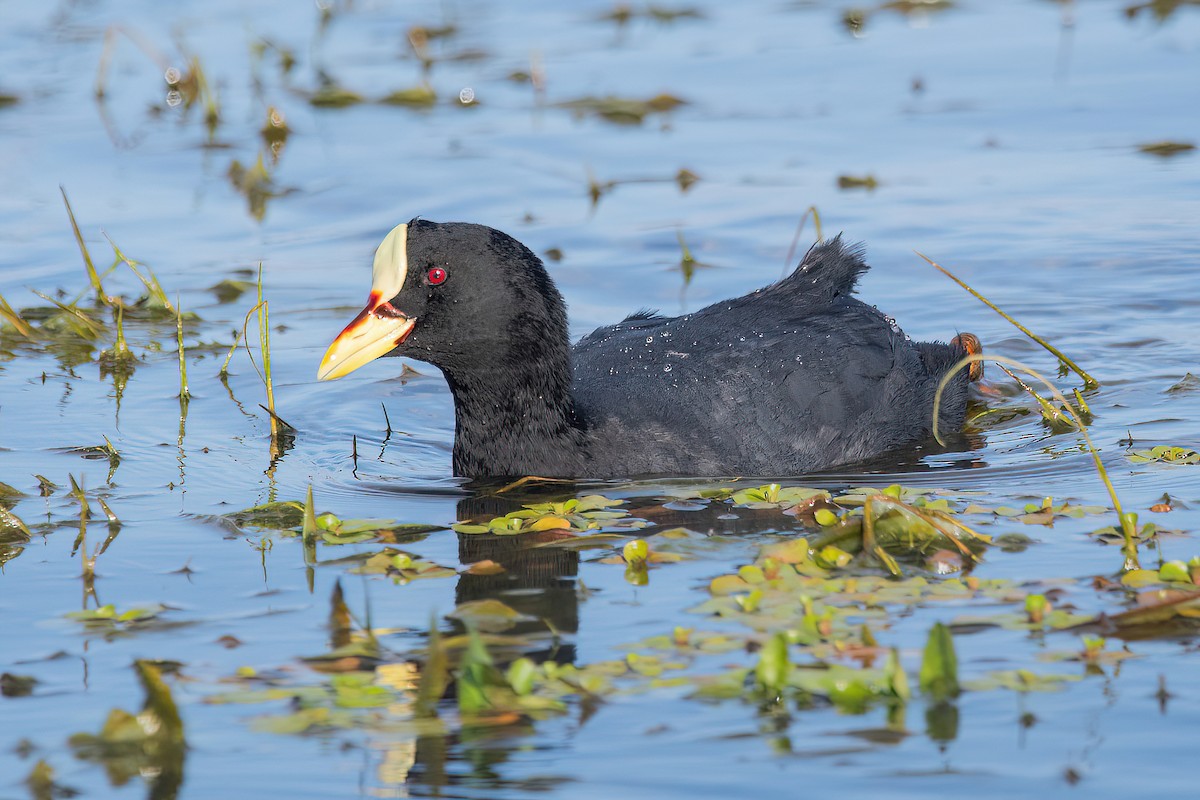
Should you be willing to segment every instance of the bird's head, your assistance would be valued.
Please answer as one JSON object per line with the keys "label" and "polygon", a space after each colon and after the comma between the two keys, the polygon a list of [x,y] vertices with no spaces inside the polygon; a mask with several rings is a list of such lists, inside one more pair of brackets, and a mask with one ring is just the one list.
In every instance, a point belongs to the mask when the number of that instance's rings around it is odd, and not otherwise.
{"label": "bird's head", "polygon": [[424,361],[446,370],[486,370],[523,353],[530,355],[549,344],[566,343],[566,318],[562,299],[539,259],[529,249],[505,234],[483,225],[416,220],[394,227],[377,248],[374,260],[371,291],[366,306],[332,342],[318,368],[319,380],[337,379],[382,356],[401,355]]}

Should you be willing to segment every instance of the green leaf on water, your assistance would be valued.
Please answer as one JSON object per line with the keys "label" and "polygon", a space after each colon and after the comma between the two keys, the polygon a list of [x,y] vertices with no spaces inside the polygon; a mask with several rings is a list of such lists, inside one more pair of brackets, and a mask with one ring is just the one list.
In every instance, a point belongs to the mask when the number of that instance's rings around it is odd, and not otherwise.
{"label": "green leaf on water", "polygon": [[1142,153],[1163,158],[1168,158],[1196,150],[1196,145],[1190,142],[1163,140],[1159,141],[1139,144],[1136,148]]}
{"label": "green leaf on water", "polygon": [[640,125],[648,115],[667,113],[687,102],[673,95],[663,93],[644,100],[612,96],[600,97],[588,96],[556,104],[560,107],[568,109],[579,115],[591,115],[615,124]]}
{"label": "green leaf on water", "polygon": [[650,553],[649,546],[644,539],[635,539],[623,545],[622,556],[629,565],[645,564]]}
{"label": "green leaf on water", "polygon": [[6,483],[0,482],[0,507],[11,506],[24,496],[24,493]]}
{"label": "green leaf on water", "polygon": [[816,497],[828,498],[829,494],[826,490],[803,487],[784,487],[776,483],[743,489],[733,492],[728,499],[736,506],[742,506],[750,508],[786,508]]}
{"label": "green leaf on water", "polygon": [[538,673],[537,665],[530,659],[526,657],[521,657],[512,662],[506,672],[506,680],[517,695],[522,696],[528,695],[533,691],[535,677]]}
{"label": "green leaf on water", "polygon": [[952,635],[948,627],[939,622],[934,625],[930,632],[925,649],[919,675],[919,685],[922,692],[934,701],[942,701],[956,697],[960,692],[957,661]]}
{"label": "green leaf on water", "polygon": [[422,84],[410,88],[395,90],[379,99],[380,104],[414,107],[428,107],[434,105],[437,100],[437,93],[427,84]]}
{"label": "green leaf on water", "polygon": [[[32,800],[53,800],[57,798],[68,798],[80,795],[79,791],[71,787],[60,784],[55,781],[55,771],[51,765],[43,759],[39,759],[26,777],[24,782],[30,793]],[[4,97],[0,94],[0,100]]]}
{"label": "green leaf on water", "polygon": [[28,542],[32,537],[30,530],[20,518],[5,506],[0,503],[0,542],[6,543],[21,542]]}
{"label": "green leaf on water", "polygon": [[149,608],[132,608],[119,613],[111,603],[95,609],[90,609],[66,613],[66,617],[77,620],[89,625],[118,626],[147,622],[155,619],[166,607],[160,606]]}
{"label": "green leaf on water", "polygon": [[1132,450],[1127,452],[1127,458],[1134,463],[1143,463],[1156,462],[1183,465],[1193,465],[1200,464],[1200,452],[1180,446],[1159,445],[1149,449]]}
{"label": "green leaf on water", "polygon": [[296,501],[272,502],[224,515],[224,517],[238,526],[277,530],[293,530],[299,528],[304,522],[304,505]]}
{"label": "green leaf on water", "polygon": [[756,686],[764,692],[775,695],[780,695],[788,684],[791,668],[787,640],[783,633],[774,633],[760,651],[760,657],[755,669]]}
{"label": "green leaf on water", "polygon": [[1181,379],[1166,390],[1167,394],[1179,394],[1193,392],[1200,390],[1200,377],[1188,371]]}
{"label": "green leaf on water", "polygon": [[859,176],[846,174],[838,175],[837,182],[838,188],[843,190],[854,189],[864,189],[868,191],[874,191],[879,185],[879,181],[875,176],[870,174]]}
{"label": "green leaf on water", "polygon": [[349,672],[332,675],[330,679],[330,685],[334,692],[334,705],[343,708],[375,708],[387,706],[396,701],[396,694],[389,689],[374,682],[374,672]]}
{"label": "green leaf on water", "polygon": [[303,509],[303,514],[301,526],[301,534],[304,545],[309,548],[315,546],[315,540],[318,528],[314,507],[312,487],[311,484],[307,488],[306,498]]}
{"label": "green leaf on water", "polygon": [[364,102],[365,98],[359,94],[330,81],[323,85],[309,96],[309,102],[312,106],[322,108],[344,108]]}
{"label": "green leaf on water", "polygon": [[894,695],[902,701],[907,701],[912,694],[907,675],[900,661],[898,648],[890,648],[884,670],[885,678]]}
{"label": "green leaf on water", "polygon": [[7,697],[22,697],[31,695],[34,688],[39,682],[36,677],[29,675],[19,675],[6,672],[0,674],[0,695]]}
{"label": "green leaf on water", "polygon": [[1192,580],[1191,573],[1188,564],[1182,561],[1176,560],[1165,562],[1158,570],[1158,578],[1163,581],[1170,582],[1181,582],[1191,584]]}
{"label": "green leaf on water", "polygon": [[1048,692],[1061,690],[1066,683],[1079,681],[1083,677],[1079,675],[1047,674],[1041,675],[1025,669],[994,671],[980,679],[969,681],[965,687],[972,691],[984,691],[1002,689],[1020,692]]}

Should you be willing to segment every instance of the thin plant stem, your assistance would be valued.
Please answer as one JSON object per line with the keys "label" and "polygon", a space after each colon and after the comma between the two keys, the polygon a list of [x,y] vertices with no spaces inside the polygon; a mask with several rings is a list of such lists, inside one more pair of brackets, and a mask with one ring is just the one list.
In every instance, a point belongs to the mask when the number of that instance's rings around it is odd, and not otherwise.
{"label": "thin plant stem", "polygon": [[792,241],[785,259],[784,274],[786,276],[788,270],[794,266],[793,259],[803,230],[809,216],[811,214],[813,218],[816,232],[816,241],[823,241],[822,225],[819,213],[815,205],[810,205],[801,217],[799,221]]}
{"label": "thin plant stem", "polygon": [[64,187],[60,185],[60,189],[75,239],[84,262],[88,278],[95,293],[97,302],[107,305],[111,303],[111,299],[104,292],[100,276],[97,272],[75,217]]}
{"label": "thin plant stem", "polygon": [[948,270],[918,251],[914,251],[921,258],[944,274],[1020,330],[1027,336],[1057,357],[1060,361],[1083,379],[1086,389],[1093,389],[1099,386],[1099,382],[1056,348],[1044,339],[1035,334]]}
{"label": "thin plant stem", "polygon": [[2,295],[0,295],[0,320],[5,320],[9,322],[17,332],[26,339],[34,339],[34,331],[19,314],[12,307]]}
{"label": "thin plant stem", "polygon": [[178,297],[176,304],[177,341],[178,345],[179,365],[181,386],[179,396],[182,401],[186,401],[191,397],[188,385],[186,363],[186,355],[183,340],[183,330],[182,317]]}
{"label": "thin plant stem", "polygon": [[219,371],[219,376],[226,376],[228,373],[228,368],[231,360],[241,339],[242,331],[236,330],[234,332],[235,336],[232,344]]}
{"label": "thin plant stem", "polygon": [[272,439],[277,438],[279,433],[279,423],[275,411],[273,384],[271,369],[269,334],[269,307],[267,301],[263,297],[262,263],[259,267],[257,285],[259,337],[263,363],[263,378],[266,392],[267,404],[271,420],[271,433]]}
{"label": "thin plant stem", "polygon": [[944,389],[956,373],[973,363],[986,360],[1011,365],[1023,371],[1042,383],[1062,406],[1072,424],[1083,437],[1092,457],[1098,474],[1105,486],[1117,514],[1124,539],[1123,552],[1125,559],[1123,570],[1128,571],[1140,568],[1136,545],[1137,525],[1137,514],[1124,512],[1115,489],[1100,458],[1098,451],[1081,419],[1080,414],[1073,405],[1047,378],[1018,360],[999,355],[969,354],[952,366],[941,379],[936,392],[933,411],[933,431],[935,439],[941,444],[946,445],[938,431],[938,415]]}

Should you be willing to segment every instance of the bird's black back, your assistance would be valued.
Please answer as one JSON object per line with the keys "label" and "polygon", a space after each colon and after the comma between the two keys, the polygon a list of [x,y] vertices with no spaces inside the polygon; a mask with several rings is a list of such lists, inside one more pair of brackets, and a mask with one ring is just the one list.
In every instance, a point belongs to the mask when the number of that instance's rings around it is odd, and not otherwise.
{"label": "bird's black back", "polygon": [[[793,274],[770,286],[680,317],[666,318],[642,312],[585,336],[572,350],[575,408],[589,429],[591,475],[678,474],[799,474],[830,466],[865,460],[929,434],[934,391],[941,376],[963,353],[958,347],[937,343],[912,343],[890,319],[850,295],[858,278],[868,269],[859,247],[845,245],[839,238],[813,247]],[[952,381],[946,398],[947,426],[961,425],[967,380]]]}

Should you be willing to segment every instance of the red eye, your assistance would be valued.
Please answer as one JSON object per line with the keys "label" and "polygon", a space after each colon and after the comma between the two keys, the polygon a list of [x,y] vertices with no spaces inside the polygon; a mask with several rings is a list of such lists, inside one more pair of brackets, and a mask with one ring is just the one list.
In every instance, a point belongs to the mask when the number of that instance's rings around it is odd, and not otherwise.
{"label": "red eye", "polygon": [[447,278],[447,274],[446,270],[440,267],[434,267],[429,270],[427,274],[427,279],[430,285],[438,285],[443,283]]}

